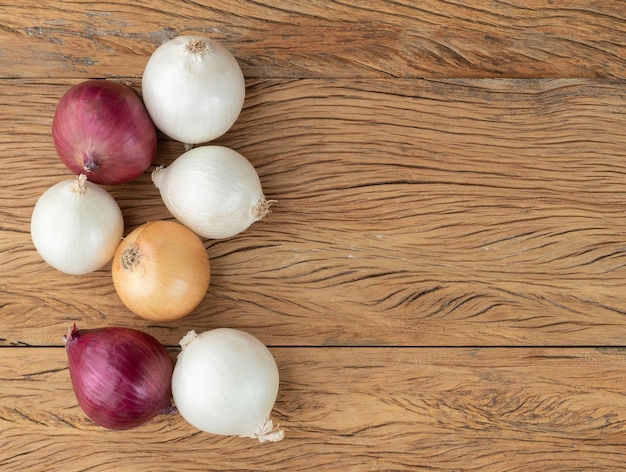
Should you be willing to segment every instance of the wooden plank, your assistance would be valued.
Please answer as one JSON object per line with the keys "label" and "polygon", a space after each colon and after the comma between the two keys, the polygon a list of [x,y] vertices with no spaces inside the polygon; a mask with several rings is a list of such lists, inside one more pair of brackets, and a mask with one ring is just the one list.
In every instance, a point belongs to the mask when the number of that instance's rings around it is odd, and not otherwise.
{"label": "wooden plank", "polygon": [[250,439],[218,437],[196,431],[177,415],[158,417],[140,428],[124,432],[107,431],[89,422],[75,403],[63,348],[1,348],[0,367],[3,388],[0,392],[0,466],[3,471],[44,470],[51,471],[170,470],[173,463],[180,471],[215,470],[459,470],[474,471],[617,470],[623,466],[626,443],[626,398],[622,391],[626,359],[624,349],[586,349],[306,348],[271,348],[280,367],[281,385],[273,416],[286,430],[285,440],[275,444],[259,444]]}
{"label": "wooden plank", "polygon": [[[0,471],[313,470],[385,471],[412,470],[520,471],[624,469],[626,408],[622,377],[625,369],[626,171],[625,161],[626,3],[616,0],[342,1],[192,1],[24,1],[0,5],[0,372]],[[234,129],[216,142],[240,150],[257,167],[267,196],[277,200],[270,215],[237,238],[205,242],[213,267],[212,283],[207,297],[192,315],[172,323],[155,323],[137,318],[122,306],[113,289],[108,267],[82,278],[63,275],[44,264],[33,249],[29,233],[30,214],[37,197],[49,186],[71,175],[56,157],[49,132],[56,103],[68,86],[92,76],[129,80],[138,91],[144,64],[157,45],[179,34],[201,33],[222,41],[238,58],[248,82],[246,106]],[[280,368],[281,387],[273,415],[287,432],[281,443],[260,445],[249,439],[216,437],[196,431],[177,415],[158,418],[131,432],[106,431],[89,421],[77,405],[71,388],[61,336],[74,321],[85,328],[109,325],[131,326],[154,334],[176,357],[178,340],[189,330],[229,326],[250,331],[271,347]],[[127,232],[146,221],[170,217],[147,173],[132,184],[108,188],[122,206]],[[184,148],[160,135],[157,164],[169,164]]]}
{"label": "wooden plank", "polygon": [[[56,101],[72,81],[0,81],[0,118],[10,129],[0,136],[0,173],[6,178],[0,189],[0,294],[0,335],[2,344],[59,345],[68,325],[77,320],[84,328],[113,324],[145,328],[171,346],[188,330],[227,326],[249,329],[269,345],[623,345],[626,334],[624,285],[626,225],[626,169],[621,155],[626,147],[624,82],[605,80],[383,80],[339,80],[249,80],[246,107],[234,129],[217,142],[240,150],[258,169],[267,197],[278,200],[272,214],[240,235],[224,241],[205,241],[213,264],[212,284],[205,300],[193,314],[177,322],[156,324],[137,318],[122,306],[114,292],[108,267],[87,276],[66,276],[47,266],[34,251],[29,234],[30,214],[38,196],[53,183],[71,176],[55,155],[49,131]],[[109,188],[123,209],[128,231],[147,220],[170,217],[147,173],[132,184]],[[167,164],[182,151],[182,145],[162,138],[156,164]]]}
{"label": "wooden plank", "polygon": [[238,1],[215,2],[206,0],[191,2],[165,0],[155,3],[146,1],[76,2],[27,0],[18,2],[3,2],[0,32],[0,77],[140,77],[148,55],[162,42],[182,34],[204,34],[224,42],[240,61],[247,77],[619,77],[626,78],[626,50],[623,40],[626,30],[626,5],[621,1],[518,0],[510,1],[480,0],[465,2],[428,0],[419,2],[378,0],[365,3],[354,0],[346,2],[325,1],[295,2],[284,0],[270,2]]}

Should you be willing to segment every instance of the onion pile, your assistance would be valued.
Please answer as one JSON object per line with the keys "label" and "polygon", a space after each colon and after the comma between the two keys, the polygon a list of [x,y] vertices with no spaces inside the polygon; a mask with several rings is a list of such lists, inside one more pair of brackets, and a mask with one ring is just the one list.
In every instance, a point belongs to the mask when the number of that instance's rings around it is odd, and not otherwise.
{"label": "onion pile", "polygon": [[[155,50],[146,65],[142,79],[142,87],[144,103],[157,128],[172,138],[186,144],[186,148],[217,138],[230,129],[242,110],[245,94],[245,82],[240,68],[233,56],[221,45],[204,36],[180,36],[165,43]],[[248,228],[252,223],[261,219],[268,213],[271,202],[265,199],[258,174],[250,162],[238,152],[222,146],[202,146],[182,154],[167,169],[159,168],[153,173],[153,181],[159,190],[165,204],[174,217],[202,237],[216,239],[232,237]]]}
{"label": "onion pile", "polygon": [[[210,287],[210,260],[203,238],[219,239],[235,236],[268,214],[272,201],[265,198],[255,166],[235,150],[222,146],[205,145],[193,148],[223,135],[232,127],[241,112],[245,96],[244,76],[236,60],[223,46],[204,36],[180,36],[158,47],[147,62],[142,79],[142,98],[129,86],[110,80],[88,80],[70,87],[58,102],[52,125],[52,138],[59,158],[75,176],[49,187],[38,199],[31,216],[31,236],[35,248],[44,261],[65,274],[80,275],[99,270],[111,262],[111,279],[121,302],[131,312],[150,321],[169,322],[191,314],[200,305]],[[184,335],[175,368],[165,347],[155,337],[136,329],[117,327],[80,330],[74,325],[64,337],[73,391],[80,407],[91,420],[105,428],[119,430],[139,427],[158,415],[178,412],[191,425],[210,434],[243,436],[271,442],[282,440],[284,433],[269,419],[279,389],[279,371],[271,352],[260,340],[243,331],[227,328],[212,329],[198,335],[193,330]],[[145,174],[154,161],[157,148],[157,130],[184,145],[185,151],[167,167],[158,166],[151,176],[166,208],[177,221],[152,220],[130,231],[125,238],[122,211],[111,194],[102,186],[127,184]]]}

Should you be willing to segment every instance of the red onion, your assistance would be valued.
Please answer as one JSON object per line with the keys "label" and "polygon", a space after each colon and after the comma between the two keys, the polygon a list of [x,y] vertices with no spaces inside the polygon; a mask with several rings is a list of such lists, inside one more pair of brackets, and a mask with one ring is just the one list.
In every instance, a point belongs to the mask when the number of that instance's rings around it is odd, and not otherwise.
{"label": "red onion", "polygon": [[139,97],[132,88],[115,81],[92,79],[73,86],[63,95],[57,106],[52,127],[53,141],[60,159],[75,174],[85,174],[89,180],[101,184],[119,184],[128,182],[138,177],[150,166],[155,156],[157,145],[157,136],[156,129]]}
{"label": "red onion", "polygon": [[87,416],[100,426],[116,430],[130,429],[142,425],[159,414],[172,413],[176,411],[171,402],[171,378],[173,371],[173,365],[165,348],[151,335],[134,329],[117,327],[111,327],[88,330],[79,330],[75,325],[64,338],[73,389],[79,404]]}

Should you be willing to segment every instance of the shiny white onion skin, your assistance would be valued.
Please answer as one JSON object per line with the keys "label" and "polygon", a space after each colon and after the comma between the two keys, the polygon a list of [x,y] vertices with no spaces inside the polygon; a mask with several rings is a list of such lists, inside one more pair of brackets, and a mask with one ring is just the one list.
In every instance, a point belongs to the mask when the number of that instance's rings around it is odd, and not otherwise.
{"label": "shiny white onion skin", "polygon": [[41,195],[34,208],[31,219],[31,237],[36,249],[45,262],[59,271],[74,275],[82,275],[99,269],[111,261],[114,253],[123,236],[124,224],[121,210],[114,198],[97,184],[86,180],[86,176],[82,175],[73,180],[65,180],[54,185]]}
{"label": "shiny white onion skin", "polygon": [[160,167],[152,173],[152,179],[170,213],[181,223],[202,237],[213,239],[221,239],[231,237],[244,231],[253,223],[264,217],[269,211],[270,202],[265,198],[259,177],[253,165],[241,154],[227,147],[210,145],[194,148],[181,155],[168,168]]}
{"label": "shiny white onion skin", "polygon": [[[206,37],[189,35],[177,37],[159,46],[152,54],[145,67],[142,79],[142,95],[145,106],[156,127],[169,137],[186,144],[198,144],[210,141],[226,133],[236,121],[242,109],[245,98],[245,80],[239,64],[229,51],[220,44]],[[195,42],[207,45],[205,49],[188,47]]]}
{"label": "shiny white onion skin", "polygon": [[183,418],[193,426],[202,431],[218,435],[234,435],[254,438],[262,442],[268,441],[275,442],[282,440],[285,434],[269,418],[277,397],[279,385],[279,371],[271,352],[262,342],[247,332],[229,328],[218,328],[198,334],[192,330],[180,341],[182,349],[177,359],[172,378],[172,393],[176,407]]}

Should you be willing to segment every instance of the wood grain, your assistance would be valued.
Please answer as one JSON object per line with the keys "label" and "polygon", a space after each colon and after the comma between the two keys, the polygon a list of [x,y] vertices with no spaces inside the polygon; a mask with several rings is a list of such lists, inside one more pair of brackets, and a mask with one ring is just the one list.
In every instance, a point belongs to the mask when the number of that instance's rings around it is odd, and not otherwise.
{"label": "wood grain", "polygon": [[622,388],[626,358],[622,349],[520,349],[276,348],[271,349],[280,366],[281,386],[273,416],[287,432],[284,440],[275,444],[259,444],[251,439],[218,437],[197,431],[178,416],[160,416],[140,428],[124,432],[107,431],[90,422],[75,403],[63,348],[1,348],[2,398],[0,405],[0,466],[3,471],[44,470],[50,471],[171,470],[173,462],[180,471],[215,470],[348,470],[352,471],[445,470],[483,471],[618,470],[625,461],[626,401]]}
{"label": "wood grain", "polygon": [[140,77],[147,58],[159,44],[180,34],[204,34],[224,42],[240,61],[247,77],[540,77],[626,77],[626,47],[623,40],[626,33],[626,5],[621,1],[570,0],[456,1],[312,1],[301,4],[287,0],[267,2],[247,1],[208,1],[182,2],[173,0],[147,1],[76,2],[27,0],[0,4],[3,13],[0,30],[0,77]]}
{"label": "wood grain", "polygon": [[[38,196],[51,184],[71,176],[56,157],[49,132],[56,101],[73,81],[3,81],[0,86],[5,121],[17,116],[12,132],[0,136],[0,171],[7,176],[0,195],[3,305],[0,309],[0,329],[4,344],[59,345],[69,323],[79,319],[87,328],[105,323],[143,327],[173,346],[187,330],[228,325],[249,329],[271,345],[623,345],[626,334],[624,308],[626,169],[620,157],[625,147],[624,82],[612,80],[312,80],[249,80],[246,107],[234,129],[218,142],[236,148],[251,160],[259,172],[267,197],[278,200],[269,216],[238,237],[223,241],[206,241],[213,268],[212,285],[204,302],[193,314],[179,322],[155,325],[138,319],[121,305],[111,285],[109,268],[82,277],[64,276],[42,262],[29,239],[30,214]],[[123,209],[128,231],[147,220],[170,217],[147,173],[135,183],[110,189]],[[162,138],[156,164],[167,164],[182,151],[182,146]]]}
{"label": "wood grain", "polygon": [[[0,434],[0,470],[9,471],[311,470],[348,471],[616,471],[625,469],[626,258],[626,133],[626,2],[614,0],[336,1],[87,1],[0,1]],[[154,48],[173,36],[198,32],[219,40],[233,52],[247,77],[246,104],[236,126],[216,142],[244,153],[258,171],[267,197],[277,200],[270,215],[233,239],[205,242],[213,269],[210,291],[195,312],[178,322],[151,323],[126,311],[114,292],[108,267],[84,277],[66,276],[47,266],[36,254],[29,235],[30,214],[37,199],[50,185],[72,176],[56,157],[50,133],[55,106],[69,85],[94,77],[125,81],[140,92],[142,70]],[[74,321],[84,328],[112,325],[130,326],[154,334],[175,356],[185,331],[228,326],[249,331],[270,346],[280,368],[281,384],[273,415],[287,431],[282,443],[259,445],[248,439],[215,437],[195,431],[177,415],[160,417],[131,432],[108,432],[91,423],[78,407],[71,388],[61,336]],[[127,232],[149,220],[171,218],[147,173],[131,184],[107,188],[122,207]],[[169,165],[183,150],[183,146],[160,135],[156,165]]]}

